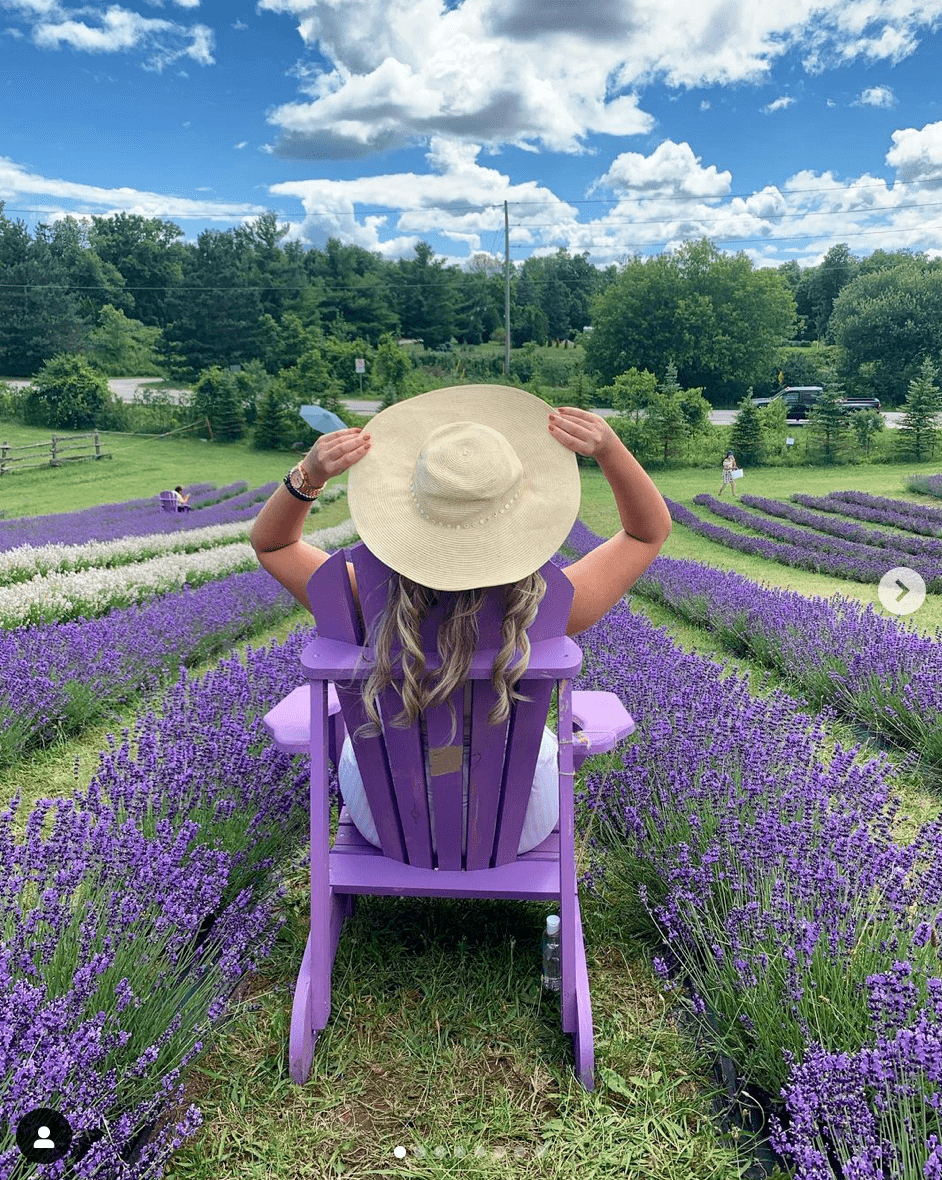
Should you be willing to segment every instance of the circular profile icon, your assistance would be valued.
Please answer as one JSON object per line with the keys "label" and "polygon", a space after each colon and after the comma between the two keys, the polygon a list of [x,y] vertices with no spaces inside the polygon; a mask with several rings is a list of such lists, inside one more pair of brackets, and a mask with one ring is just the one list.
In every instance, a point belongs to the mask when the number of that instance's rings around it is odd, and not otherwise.
{"label": "circular profile icon", "polygon": [[72,1130],[66,1118],[56,1110],[48,1108],[37,1108],[26,1113],[17,1124],[15,1138],[19,1151],[28,1162],[43,1164],[53,1163],[63,1158],[71,1147],[73,1136]]}
{"label": "circular profile icon", "polygon": [[905,615],[913,612],[923,605],[926,595],[925,582],[918,572],[908,567],[895,567],[887,572],[880,580],[878,594],[882,605],[890,612],[897,615]]}

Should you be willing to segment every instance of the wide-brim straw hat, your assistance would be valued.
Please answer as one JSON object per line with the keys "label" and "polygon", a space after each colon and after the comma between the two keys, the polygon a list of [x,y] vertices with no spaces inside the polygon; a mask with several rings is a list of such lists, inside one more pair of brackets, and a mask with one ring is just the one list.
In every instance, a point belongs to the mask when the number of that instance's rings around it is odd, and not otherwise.
{"label": "wide-brim straw hat", "polygon": [[577,518],[582,490],[575,454],[551,436],[547,426],[552,406],[528,392],[507,386],[471,385],[435,390],[397,403],[373,417],[366,428],[373,441],[369,452],[349,469],[347,491],[349,509],[358,534],[369,550],[390,568],[416,582],[439,591],[453,591],[512,583],[539,569],[562,545]]}

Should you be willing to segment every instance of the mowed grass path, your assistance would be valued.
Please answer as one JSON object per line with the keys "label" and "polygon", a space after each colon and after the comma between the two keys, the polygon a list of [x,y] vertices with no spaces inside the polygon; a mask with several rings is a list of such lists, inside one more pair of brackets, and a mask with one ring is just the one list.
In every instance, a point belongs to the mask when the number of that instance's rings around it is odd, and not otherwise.
{"label": "mowed grass path", "polygon": [[[682,1040],[650,968],[651,941],[633,882],[611,879],[601,896],[583,898],[599,1064],[625,1082],[587,1095],[572,1081],[568,1041],[538,988],[538,947],[544,907],[506,903],[481,904],[365,899],[342,942],[334,971],[333,1018],[316,1049],[313,1075],[303,1088],[289,1082],[286,1061],[291,996],[308,929],[304,847],[286,850],[285,927],[266,968],[245,980],[242,1014],[192,1070],[185,1100],[203,1108],[204,1127],[175,1154],[168,1177],[473,1176],[619,1176],[645,1173],[673,1180],[735,1176],[744,1166],[709,1118],[707,1064]],[[0,782],[0,800],[10,798],[16,781],[28,799],[70,793],[76,781],[87,782],[106,737],[134,714],[129,711],[91,733],[28,761]],[[676,526],[663,551],[666,556],[689,557],[808,594],[844,593],[864,601],[875,600],[875,591],[726,551]],[[265,482],[284,471],[286,456],[256,455],[244,448],[149,440],[157,491],[172,447],[174,465],[189,453],[206,455],[198,470],[171,482]],[[817,492],[850,487],[900,498],[905,468],[847,468],[831,471],[767,469],[748,473],[750,492],[784,498],[794,490]],[[118,455],[109,462],[63,471],[57,503],[24,511],[45,512],[70,507],[154,493],[154,483],[141,487],[146,473],[118,467]],[[634,595],[631,604],[668,629],[678,643],[762,679],[764,671],[722,652],[713,637]],[[581,519],[604,537],[620,528],[608,486],[597,471],[584,470]],[[717,491],[719,476],[699,470],[653,474],[663,494],[687,503],[699,491]],[[911,804],[935,815],[935,800],[911,781]],[[316,519],[319,526],[347,514],[343,499]],[[838,724],[831,733],[846,745],[856,738]],[[17,489],[39,501],[45,492],[18,486],[25,475],[16,477]],[[307,623],[301,611],[276,633]],[[6,508],[7,481],[0,484],[0,508]],[[917,614],[939,612],[932,599]],[[397,1144],[408,1149],[404,1160],[393,1155]]]}

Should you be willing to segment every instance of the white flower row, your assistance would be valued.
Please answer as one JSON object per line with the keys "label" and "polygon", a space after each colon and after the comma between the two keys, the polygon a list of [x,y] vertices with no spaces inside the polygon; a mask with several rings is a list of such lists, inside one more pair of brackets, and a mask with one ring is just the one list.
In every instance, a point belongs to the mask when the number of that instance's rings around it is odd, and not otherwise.
{"label": "white flower row", "polygon": [[75,545],[57,543],[40,546],[25,544],[0,554],[0,586],[44,576],[54,573],[127,565],[167,554],[194,552],[248,537],[253,522],[243,521],[200,528],[169,534],[134,535],[107,541],[92,541]]}
{"label": "white flower row", "polygon": [[[169,554],[114,568],[98,568],[69,572],[56,572],[0,588],[0,626],[11,627],[31,623],[60,621],[84,615],[98,615],[109,609],[129,605],[188,584],[194,586],[241,571],[259,568],[255,552],[246,541],[202,550],[189,554]],[[351,519],[340,524],[308,534],[303,539],[323,549],[334,549],[350,542],[357,534]]]}
{"label": "white flower row", "polygon": [[[170,553],[189,553],[242,539],[247,539],[254,521],[240,521],[168,533],[157,533],[127,536],[107,541],[93,541],[72,545],[57,543],[40,546],[25,544],[0,553],[0,587],[57,572],[75,571],[103,567],[122,566]],[[344,494],[344,488],[325,489],[322,498],[328,503]]]}

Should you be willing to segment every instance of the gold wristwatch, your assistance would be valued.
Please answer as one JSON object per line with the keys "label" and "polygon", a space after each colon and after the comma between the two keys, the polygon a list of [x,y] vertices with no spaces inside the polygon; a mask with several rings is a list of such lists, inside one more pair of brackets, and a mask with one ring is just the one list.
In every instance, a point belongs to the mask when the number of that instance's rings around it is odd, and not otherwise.
{"label": "gold wristwatch", "polygon": [[324,485],[316,487],[312,484],[302,466],[299,462],[286,475],[283,482],[291,494],[302,501],[311,502],[317,499]]}

